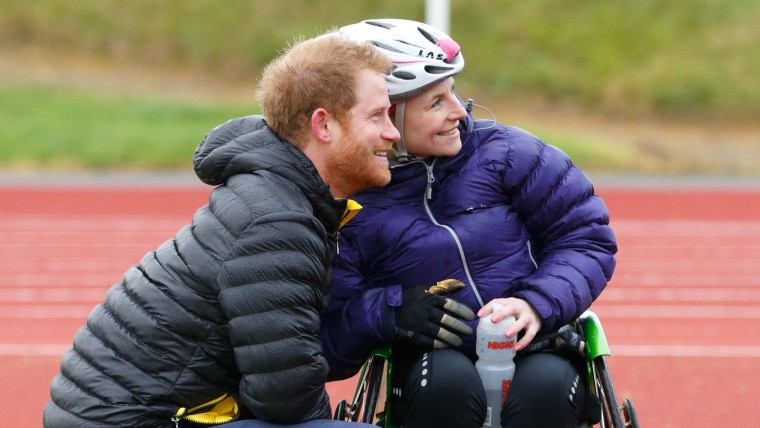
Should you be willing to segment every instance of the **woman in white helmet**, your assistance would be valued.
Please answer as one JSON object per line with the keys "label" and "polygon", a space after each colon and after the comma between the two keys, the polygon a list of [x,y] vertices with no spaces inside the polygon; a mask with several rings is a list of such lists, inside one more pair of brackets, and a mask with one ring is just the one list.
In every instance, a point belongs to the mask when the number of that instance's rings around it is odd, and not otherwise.
{"label": "woman in white helmet", "polygon": [[[321,336],[333,380],[353,376],[372,348],[393,344],[393,416],[397,424],[412,427],[482,427],[486,416],[485,393],[474,365],[476,319],[456,305],[460,302],[482,317],[490,315],[495,322],[512,315],[517,319],[506,335],[517,338],[516,372],[501,416],[503,427],[574,427],[589,417],[592,399],[584,395],[582,357],[555,352],[527,352],[536,337],[552,334],[584,312],[604,289],[614,270],[617,247],[607,209],[584,173],[559,149],[546,144],[528,132],[492,121],[474,120],[454,91],[454,76],[463,70],[464,60],[457,43],[438,29],[419,22],[378,18],[343,27],[339,31],[357,39],[369,41],[393,60],[394,68],[387,78],[390,99],[396,110],[390,114],[401,136],[391,160],[392,181],[387,187],[366,190],[353,196],[364,208],[341,232],[331,297],[323,318]],[[465,286],[447,299],[424,292],[427,286],[445,278],[459,279]],[[494,313],[494,304],[503,306]]]}

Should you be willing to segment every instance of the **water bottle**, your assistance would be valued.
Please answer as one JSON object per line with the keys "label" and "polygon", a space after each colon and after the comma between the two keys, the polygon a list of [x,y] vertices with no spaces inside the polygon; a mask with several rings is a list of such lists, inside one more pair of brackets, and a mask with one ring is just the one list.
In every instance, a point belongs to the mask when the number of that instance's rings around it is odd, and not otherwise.
{"label": "water bottle", "polygon": [[[501,427],[501,411],[508,395],[515,369],[513,360],[515,355],[515,341],[516,337],[508,338],[506,332],[509,326],[516,321],[514,317],[508,317],[497,323],[491,321],[492,313],[479,319],[477,330],[476,352],[478,356],[476,367],[485,389],[487,404],[487,414],[483,427]],[[494,305],[494,312],[498,311],[501,305]]]}

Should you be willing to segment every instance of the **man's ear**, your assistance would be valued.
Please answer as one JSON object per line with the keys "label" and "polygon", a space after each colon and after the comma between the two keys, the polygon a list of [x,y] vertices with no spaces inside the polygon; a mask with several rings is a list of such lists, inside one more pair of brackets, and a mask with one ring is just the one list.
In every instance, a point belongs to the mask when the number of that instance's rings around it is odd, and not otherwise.
{"label": "man's ear", "polygon": [[311,127],[313,135],[321,142],[330,142],[331,138],[331,123],[333,118],[327,110],[323,108],[318,108],[312,113],[311,120]]}

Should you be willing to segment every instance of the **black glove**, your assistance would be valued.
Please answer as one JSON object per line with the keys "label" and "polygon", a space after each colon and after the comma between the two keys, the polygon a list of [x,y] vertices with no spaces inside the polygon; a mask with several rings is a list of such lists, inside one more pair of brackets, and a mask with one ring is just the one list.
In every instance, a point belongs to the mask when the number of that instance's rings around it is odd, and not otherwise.
{"label": "black glove", "polygon": [[472,321],[476,315],[466,306],[450,298],[444,296],[463,287],[463,282],[450,279],[431,285],[416,286],[402,291],[402,304],[395,309],[395,341],[401,343],[412,345],[425,349],[435,349],[462,345],[461,336],[473,334],[473,329],[461,320]]}
{"label": "black glove", "polygon": [[582,358],[585,359],[586,354],[584,337],[572,328],[565,326],[557,332],[543,336],[538,340],[534,339],[534,341],[520,352],[524,354],[536,352],[551,351]]}

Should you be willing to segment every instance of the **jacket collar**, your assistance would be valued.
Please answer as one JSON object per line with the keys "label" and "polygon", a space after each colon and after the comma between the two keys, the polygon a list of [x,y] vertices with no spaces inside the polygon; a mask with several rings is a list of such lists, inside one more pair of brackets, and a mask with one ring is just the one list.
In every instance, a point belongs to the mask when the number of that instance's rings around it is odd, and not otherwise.
{"label": "jacket collar", "polygon": [[314,208],[315,216],[331,231],[336,231],[346,207],[346,202],[337,200],[329,193],[329,187],[321,177],[311,160],[300,150],[288,142],[283,140],[268,127],[262,115],[253,115],[230,120],[214,128],[198,146],[194,156],[194,164],[196,173],[203,182],[213,185],[220,185],[236,174],[265,171],[282,176],[297,186],[306,196]]}

